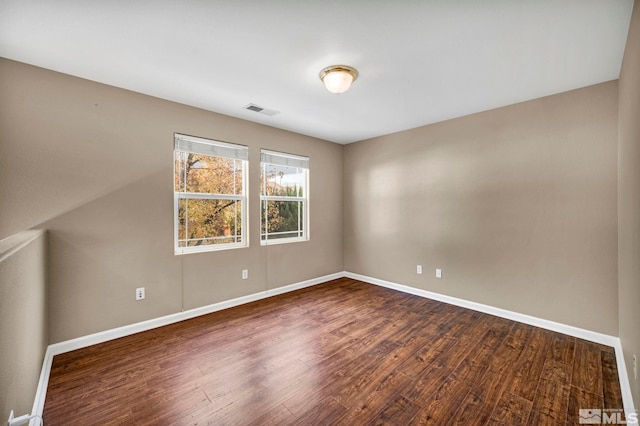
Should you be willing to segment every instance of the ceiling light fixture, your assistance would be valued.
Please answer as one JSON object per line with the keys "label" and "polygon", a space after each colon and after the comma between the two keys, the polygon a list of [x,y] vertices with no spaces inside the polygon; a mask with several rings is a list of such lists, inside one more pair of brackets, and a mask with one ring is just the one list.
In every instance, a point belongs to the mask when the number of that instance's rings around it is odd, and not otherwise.
{"label": "ceiling light fixture", "polygon": [[358,71],[351,67],[343,65],[333,65],[323,69],[320,73],[319,76],[328,91],[332,93],[338,94],[346,92],[350,87],[353,82],[358,78]]}

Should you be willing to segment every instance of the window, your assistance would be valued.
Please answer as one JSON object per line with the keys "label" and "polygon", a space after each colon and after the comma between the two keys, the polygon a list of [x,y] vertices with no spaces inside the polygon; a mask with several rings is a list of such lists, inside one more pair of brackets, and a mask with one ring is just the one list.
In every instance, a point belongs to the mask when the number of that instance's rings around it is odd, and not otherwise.
{"label": "window", "polygon": [[308,240],[308,178],[309,158],[270,151],[261,150],[261,244],[281,243]]}
{"label": "window", "polygon": [[176,133],[174,149],[174,217],[175,225],[174,234],[176,254],[223,249],[247,246],[246,229],[247,206],[246,195],[248,147],[177,134]]}

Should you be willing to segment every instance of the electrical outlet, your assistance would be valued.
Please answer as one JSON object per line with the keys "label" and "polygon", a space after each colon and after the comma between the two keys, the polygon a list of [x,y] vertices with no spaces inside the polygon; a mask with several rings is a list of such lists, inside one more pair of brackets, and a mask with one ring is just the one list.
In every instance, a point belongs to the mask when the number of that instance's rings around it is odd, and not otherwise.
{"label": "electrical outlet", "polygon": [[422,265],[417,265],[417,274],[422,274],[422,272],[423,274]]}
{"label": "electrical outlet", "polygon": [[437,278],[441,279],[442,277],[442,269],[436,268],[435,273],[436,278]]}
{"label": "electrical outlet", "polygon": [[633,354],[633,367],[634,379],[638,380],[637,379],[637,358],[635,354]]}
{"label": "electrical outlet", "polygon": [[243,280],[248,279],[248,271],[249,273],[248,269],[243,269],[242,272],[242,278]]}
{"label": "electrical outlet", "polygon": [[143,287],[136,289],[136,301],[142,300],[145,299],[145,288]]}

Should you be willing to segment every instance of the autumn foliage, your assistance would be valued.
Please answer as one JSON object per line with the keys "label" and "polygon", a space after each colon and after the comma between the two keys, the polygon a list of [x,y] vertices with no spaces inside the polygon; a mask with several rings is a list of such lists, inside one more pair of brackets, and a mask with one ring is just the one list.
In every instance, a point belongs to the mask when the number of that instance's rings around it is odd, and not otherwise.
{"label": "autumn foliage", "polygon": [[[242,204],[246,194],[245,189],[249,182],[244,182],[246,162],[241,160],[176,151],[175,168],[175,190],[178,195],[178,246],[183,248],[214,244],[241,243],[243,236],[242,230],[243,224]],[[288,238],[301,236],[304,226],[304,201],[299,198],[305,196],[306,186],[306,176],[303,169],[267,164],[262,164],[260,191],[262,196],[261,207],[261,229],[262,239]]]}

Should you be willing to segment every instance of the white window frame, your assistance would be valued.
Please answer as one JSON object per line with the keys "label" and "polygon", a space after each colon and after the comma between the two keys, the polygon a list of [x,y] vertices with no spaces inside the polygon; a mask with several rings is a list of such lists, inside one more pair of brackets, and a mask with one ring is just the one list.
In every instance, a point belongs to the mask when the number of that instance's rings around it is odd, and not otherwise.
{"label": "white window frame", "polygon": [[[266,175],[266,169],[267,165],[274,165],[296,167],[304,170],[304,184],[303,197],[279,196],[266,196],[267,179],[262,179],[262,187],[260,191],[260,204],[261,214],[260,239],[261,245],[271,245],[305,241],[309,241],[309,159],[308,157],[261,149],[261,174]],[[266,219],[267,209],[264,209],[265,203],[271,201],[296,201],[301,202],[302,208],[298,208],[299,222],[302,226],[302,231],[298,231],[300,235],[296,237],[269,239],[269,235],[275,235],[276,233],[268,233],[268,227],[263,223]],[[284,233],[290,234],[295,231],[285,231]],[[266,232],[262,232],[264,227]]]}
{"label": "white window frame", "polygon": [[[172,177],[174,192],[174,250],[176,255],[240,248],[249,246],[248,235],[248,199],[247,195],[248,179],[248,147],[241,145],[174,133],[174,172]],[[236,200],[241,202],[241,232],[239,237],[240,241],[230,243],[212,244],[199,246],[179,247],[179,206],[182,199]],[[241,172],[242,182],[241,194],[192,193],[184,191],[175,191],[175,166],[179,156],[184,154],[193,153],[236,160],[241,160],[242,168]],[[211,237],[202,239],[229,238],[227,237]],[[186,233],[188,234],[188,227]]]}

